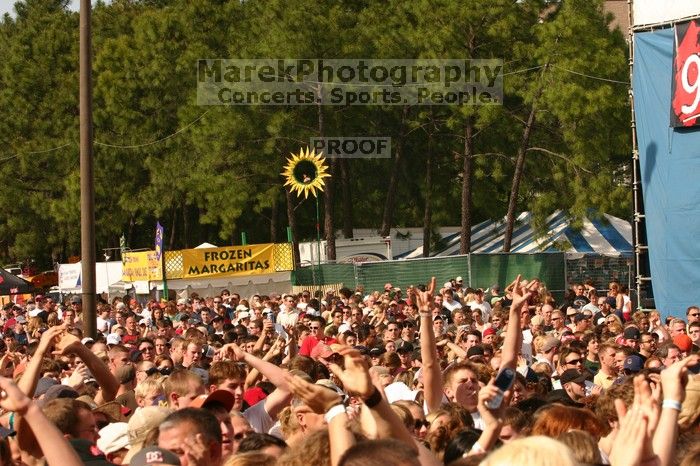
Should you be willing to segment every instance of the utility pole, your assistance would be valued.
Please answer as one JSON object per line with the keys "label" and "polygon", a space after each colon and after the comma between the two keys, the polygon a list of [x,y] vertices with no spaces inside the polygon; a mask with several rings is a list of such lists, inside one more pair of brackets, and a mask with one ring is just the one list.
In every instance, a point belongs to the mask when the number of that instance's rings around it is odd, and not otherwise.
{"label": "utility pole", "polygon": [[79,83],[80,143],[80,177],[81,241],[82,291],[83,322],[85,337],[96,338],[96,257],[95,234],[94,201],[93,135],[92,118],[91,39],[91,0],[80,0],[80,8]]}

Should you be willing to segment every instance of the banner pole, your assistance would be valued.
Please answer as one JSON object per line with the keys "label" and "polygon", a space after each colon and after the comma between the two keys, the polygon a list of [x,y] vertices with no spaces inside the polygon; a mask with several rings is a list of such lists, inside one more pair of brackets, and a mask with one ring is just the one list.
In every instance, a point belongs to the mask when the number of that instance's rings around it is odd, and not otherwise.
{"label": "banner pole", "polygon": [[[319,201],[318,196],[315,196],[316,206],[316,221],[317,243],[317,260],[319,273],[320,275],[321,258],[320,253],[321,247],[320,224],[320,218]],[[320,291],[322,287],[319,278],[318,286],[319,286],[318,290]]]}
{"label": "banner pole", "polygon": [[169,295],[167,281],[166,271],[165,252],[164,248],[160,250],[162,251],[161,255],[161,268],[163,287],[163,297],[166,301],[169,300]]}
{"label": "banner pole", "polygon": [[165,258],[164,239],[164,229],[158,220],[156,227],[155,250],[157,255],[159,255],[161,272],[163,285],[163,296],[167,302],[168,298],[167,278]]}

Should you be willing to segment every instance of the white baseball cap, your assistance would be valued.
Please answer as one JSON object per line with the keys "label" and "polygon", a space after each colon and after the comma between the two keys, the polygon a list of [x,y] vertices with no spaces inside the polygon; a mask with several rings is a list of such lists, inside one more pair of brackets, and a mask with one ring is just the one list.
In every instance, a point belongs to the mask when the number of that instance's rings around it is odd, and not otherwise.
{"label": "white baseball cap", "polygon": [[121,337],[119,334],[114,333],[110,334],[106,337],[106,343],[109,345],[116,345],[121,343]]}
{"label": "white baseball cap", "polygon": [[122,449],[128,448],[129,444],[128,424],[124,422],[118,422],[114,423],[110,423],[99,431],[99,437],[96,443],[98,448],[104,453],[108,454],[116,452]]}

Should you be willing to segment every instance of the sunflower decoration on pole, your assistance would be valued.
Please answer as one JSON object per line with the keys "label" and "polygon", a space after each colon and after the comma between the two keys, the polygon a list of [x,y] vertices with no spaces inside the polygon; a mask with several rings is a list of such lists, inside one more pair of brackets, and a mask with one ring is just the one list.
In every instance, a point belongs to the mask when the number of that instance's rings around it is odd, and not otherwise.
{"label": "sunflower decoration on pole", "polygon": [[282,175],[285,179],[284,186],[289,186],[291,192],[296,193],[298,197],[304,196],[304,199],[308,199],[309,194],[315,198],[316,206],[317,257],[317,260],[320,268],[320,246],[321,242],[320,231],[320,219],[318,193],[323,191],[325,184],[324,179],[332,176],[328,172],[328,167],[325,159],[321,153],[316,153],[314,149],[302,148],[298,154],[291,154],[291,158],[287,159],[287,164],[284,168]]}
{"label": "sunflower decoration on pole", "polygon": [[285,178],[285,186],[289,186],[292,193],[296,193],[300,198],[303,193],[305,199],[307,199],[309,194],[317,198],[317,191],[322,192],[325,185],[323,178],[330,177],[325,163],[325,159],[322,154],[318,154],[312,149],[306,149],[301,149],[298,155],[291,153],[291,158],[287,159],[287,163],[282,174]]}

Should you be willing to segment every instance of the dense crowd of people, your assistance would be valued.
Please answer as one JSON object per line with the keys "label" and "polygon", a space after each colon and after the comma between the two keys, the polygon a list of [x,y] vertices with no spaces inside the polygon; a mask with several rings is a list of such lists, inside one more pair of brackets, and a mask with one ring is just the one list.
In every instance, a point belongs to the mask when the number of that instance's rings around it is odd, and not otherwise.
{"label": "dense crowd of people", "polygon": [[435,281],[403,290],[388,283],[379,292],[360,289],[245,296],[224,289],[214,297],[193,295],[171,301],[141,300],[128,296],[98,302],[96,339],[84,334],[85,315],[78,295],[60,303],[39,294],[25,304],[4,305],[0,317],[3,333],[0,363],[0,464],[104,465],[108,464],[206,466],[327,465],[331,466],[388,465],[596,465],[631,466],[700,464],[700,444],[696,441],[700,414],[700,307],[691,306],[683,318],[663,318],[658,311],[634,310],[625,288],[613,282],[601,293],[592,283],[576,284],[558,302],[539,280],[517,278],[502,290],[497,284],[486,290],[468,288],[459,276],[438,287]]}

